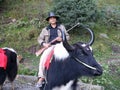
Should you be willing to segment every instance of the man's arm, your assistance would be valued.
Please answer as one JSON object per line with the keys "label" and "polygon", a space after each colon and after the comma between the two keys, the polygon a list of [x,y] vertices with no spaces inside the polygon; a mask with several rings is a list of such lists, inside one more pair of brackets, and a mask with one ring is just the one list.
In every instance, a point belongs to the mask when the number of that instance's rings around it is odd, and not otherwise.
{"label": "man's arm", "polygon": [[42,47],[44,42],[45,44],[45,28],[43,29],[42,30],[40,34],[37,39],[38,42]]}

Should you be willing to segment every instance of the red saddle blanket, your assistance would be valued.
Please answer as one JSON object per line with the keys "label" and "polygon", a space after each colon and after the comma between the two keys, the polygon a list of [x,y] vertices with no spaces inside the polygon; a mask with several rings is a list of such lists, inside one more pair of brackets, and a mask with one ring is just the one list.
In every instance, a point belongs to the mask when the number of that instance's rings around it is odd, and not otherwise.
{"label": "red saddle blanket", "polygon": [[48,55],[46,61],[44,65],[47,70],[49,69],[50,64],[52,57],[54,53],[54,49],[52,49],[50,53]]}
{"label": "red saddle blanket", "polygon": [[3,67],[5,70],[7,66],[7,56],[5,55],[5,51],[4,50],[0,48],[0,67]]}

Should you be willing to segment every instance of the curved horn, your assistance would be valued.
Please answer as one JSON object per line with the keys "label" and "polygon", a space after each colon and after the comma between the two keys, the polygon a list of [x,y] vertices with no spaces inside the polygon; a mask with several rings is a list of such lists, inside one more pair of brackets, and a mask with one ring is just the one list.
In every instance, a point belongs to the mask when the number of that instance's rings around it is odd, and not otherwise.
{"label": "curved horn", "polygon": [[91,36],[89,42],[87,44],[91,45],[90,46],[94,43],[95,37],[94,33],[91,29],[86,27],[86,28],[89,32]]}
{"label": "curved horn", "polygon": [[92,30],[81,23],[78,23],[74,25],[74,26],[67,30],[67,32],[68,32],[74,28],[79,25],[86,29],[90,34],[91,35],[90,39],[86,44],[91,46],[94,42],[95,36],[93,31]]}
{"label": "curved horn", "polygon": [[85,44],[87,44],[91,46],[94,42],[95,38],[94,32],[89,28],[86,26],[82,24],[80,25],[87,30],[90,34],[91,36],[90,35],[90,40]]}

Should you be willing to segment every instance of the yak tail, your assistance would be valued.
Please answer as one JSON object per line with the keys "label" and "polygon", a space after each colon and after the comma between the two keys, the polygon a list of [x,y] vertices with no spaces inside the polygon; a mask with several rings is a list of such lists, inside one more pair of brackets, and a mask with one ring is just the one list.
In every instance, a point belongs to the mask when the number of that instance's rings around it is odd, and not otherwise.
{"label": "yak tail", "polygon": [[1,86],[4,82],[6,78],[6,71],[4,70],[5,69],[0,67],[0,84]]}
{"label": "yak tail", "polygon": [[7,54],[8,58],[7,67],[7,76],[9,80],[9,81],[13,82],[16,77],[18,69],[17,62],[17,54],[13,52],[9,52],[9,54]]}

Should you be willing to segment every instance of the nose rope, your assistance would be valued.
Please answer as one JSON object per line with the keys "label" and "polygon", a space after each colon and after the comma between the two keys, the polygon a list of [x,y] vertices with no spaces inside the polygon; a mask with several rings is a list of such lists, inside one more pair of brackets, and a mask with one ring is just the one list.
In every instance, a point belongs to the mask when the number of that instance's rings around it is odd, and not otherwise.
{"label": "nose rope", "polygon": [[96,68],[89,65],[79,60],[78,58],[74,57],[74,59],[78,62],[91,69],[96,70],[98,70]]}

